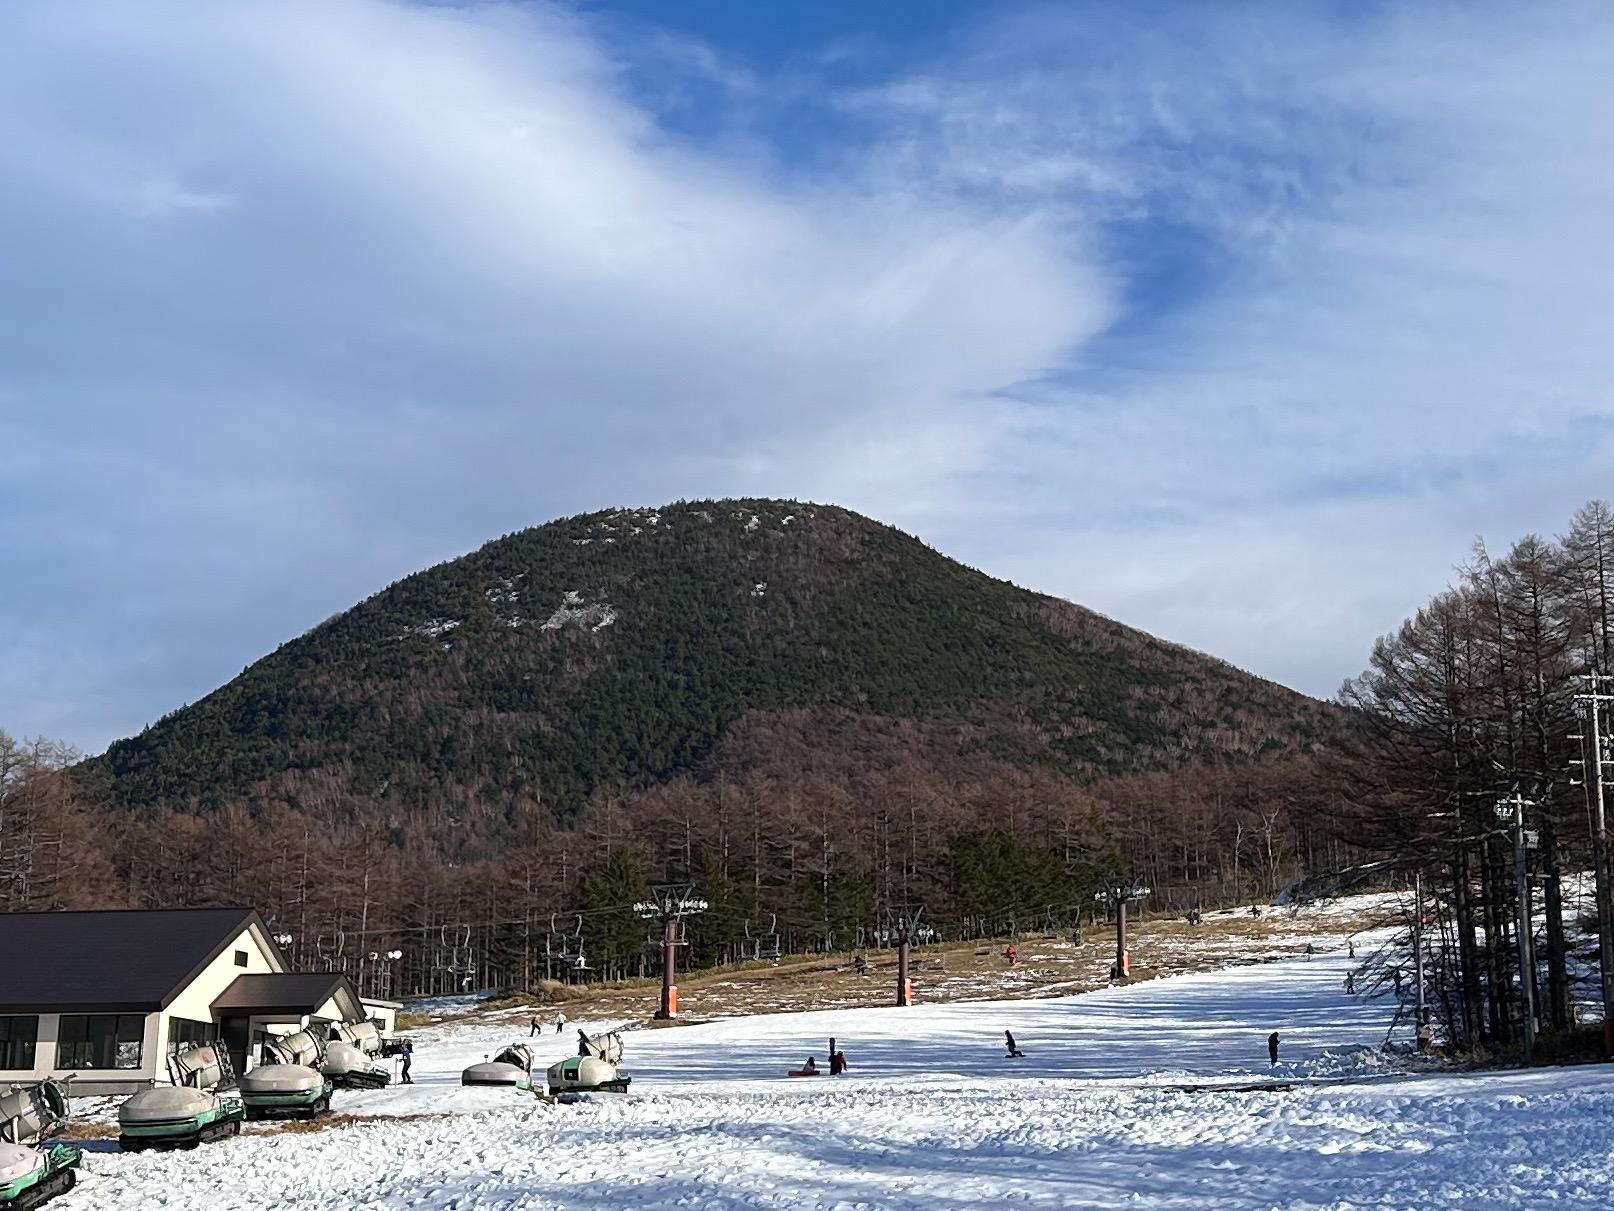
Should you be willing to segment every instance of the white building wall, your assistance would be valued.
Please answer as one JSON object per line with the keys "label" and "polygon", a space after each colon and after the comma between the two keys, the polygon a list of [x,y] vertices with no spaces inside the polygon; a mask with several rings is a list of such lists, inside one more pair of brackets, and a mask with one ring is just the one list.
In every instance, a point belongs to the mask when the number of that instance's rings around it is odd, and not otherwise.
{"label": "white building wall", "polygon": [[[166,1072],[161,1060],[166,1054],[169,1036],[169,1018],[180,1018],[206,1023],[214,1022],[212,1003],[239,976],[246,974],[263,974],[279,972],[284,969],[276,962],[271,950],[249,926],[241,932],[170,1004],[161,1016],[161,1024],[155,1052],[159,1059],[159,1072]],[[235,957],[237,951],[246,952],[246,966],[237,965]]]}
{"label": "white building wall", "polygon": [[379,1032],[383,1039],[393,1039],[396,1029],[396,1018],[399,1007],[397,1003],[384,1001],[366,1000],[362,1002],[367,1017],[378,1023]]}

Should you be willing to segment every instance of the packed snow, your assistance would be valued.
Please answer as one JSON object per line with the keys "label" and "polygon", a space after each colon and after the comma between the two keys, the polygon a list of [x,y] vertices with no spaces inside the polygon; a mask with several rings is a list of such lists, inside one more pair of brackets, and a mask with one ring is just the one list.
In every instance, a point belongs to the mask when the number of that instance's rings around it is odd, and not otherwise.
{"label": "packed snow", "polygon": [[[1614,1165],[1614,1069],[1595,1067],[1434,1076],[1406,1071],[1384,1050],[1390,1005],[1344,995],[1348,959],[1338,953],[1154,980],[1073,997],[763,1015],[659,1029],[632,1029],[625,1035],[632,1092],[555,1105],[511,1090],[460,1087],[459,1070],[528,1032],[469,1020],[416,1031],[416,1085],[338,1095],[336,1110],[362,1121],[310,1133],[254,1131],[192,1152],[119,1156],[109,1141],[93,1141],[79,1190],[55,1204],[63,1209],[206,1208],[830,1208],[1098,1207],[1257,1208],[1607,1206]],[[539,1069],[574,1050],[576,1026],[595,1032],[616,1022],[573,1022],[557,1034],[552,1020],[534,1044]],[[784,1074],[812,1054],[823,1067],[831,1034],[851,1063],[846,1076],[791,1080]],[[1012,1029],[1025,1058],[1005,1059],[1003,1030]],[[1268,1065],[1266,1035],[1281,1033],[1280,1063]]]}

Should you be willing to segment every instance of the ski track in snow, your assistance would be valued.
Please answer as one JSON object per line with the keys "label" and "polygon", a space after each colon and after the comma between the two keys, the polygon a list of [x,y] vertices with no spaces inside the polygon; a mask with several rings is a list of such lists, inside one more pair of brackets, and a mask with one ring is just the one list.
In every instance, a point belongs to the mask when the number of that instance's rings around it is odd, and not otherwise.
{"label": "ski track in snow", "polygon": [[[963,1208],[967,1207],[1400,1208],[1609,1207],[1614,1164],[1614,1071],[1593,1067],[1475,1075],[1390,1077],[1374,1055],[1393,1009],[1343,995],[1343,954],[1157,980],[1063,999],[793,1013],[627,1033],[625,1070],[634,1077],[633,1093],[549,1106],[514,1091],[460,1088],[458,1071],[515,1037],[504,1027],[454,1024],[417,1030],[416,1086],[338,1095],[337,1112],[402,1116],[309,1134],[250,1134],[187,1153],[118,1155],[110,1141],[94,1142],[78,1190],[52,1204],[61,1211],[172,1209],[450,1208],[459,1211],[529,1208]],[[824,1065],[828,1035],[835,1034],[852,1067],[845,1078],[787,1079],[782,1074],[812,1053]],[[538,1069],[575,1049],[575,1030],[613,1025],[584,1021],[534,1039]],[[1266,1066],[1268,1030],[1282,1032],[1282,1063]],[[1012,1029],[1027,1058],[1003,1059],[1003,1029]],[[1302,1084],[1280,1092],[1238,1088],[1282,1079]],[[1345,1075],[1359,1083],[1307,1083]]]}

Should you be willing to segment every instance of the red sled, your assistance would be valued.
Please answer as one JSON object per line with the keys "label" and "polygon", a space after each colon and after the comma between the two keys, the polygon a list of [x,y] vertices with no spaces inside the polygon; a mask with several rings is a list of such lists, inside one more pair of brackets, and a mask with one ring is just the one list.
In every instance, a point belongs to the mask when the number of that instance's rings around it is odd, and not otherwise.
{"label": "red sled", "polygon": [[815,1070],[800,1069],[796,1070],[791,1070],[786,1074],[790,1077],[812,1077],[822,1075],[822,1070]]}

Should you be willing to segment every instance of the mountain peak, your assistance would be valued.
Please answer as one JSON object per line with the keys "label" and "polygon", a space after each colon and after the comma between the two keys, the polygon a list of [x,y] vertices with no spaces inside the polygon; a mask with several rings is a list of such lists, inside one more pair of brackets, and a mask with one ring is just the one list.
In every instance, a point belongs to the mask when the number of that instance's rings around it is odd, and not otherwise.
{"label": "mountain peak", "polygon": [[685,774],[711,775],[737,727],[788,715],[796,734],[849,743],[846,719],[865,719],[871,729],[902,720],[933,744],[1080,779],[1295,752],[1333,730],[1324,705],[1074,605],[994,579],[945,557],[905,533],[839,507],[786,500],[737,499],[601,510],[504,535],[471,553],[403,579],[258,661],[229,684],[109,750],[102,761],[124,803],[212,806],[228,801],[344,804],[335,813],[350,815],[381,794],[405,814],[445,801],[480,804],[534,801],[566,820],[603,788],[632,791]]}

